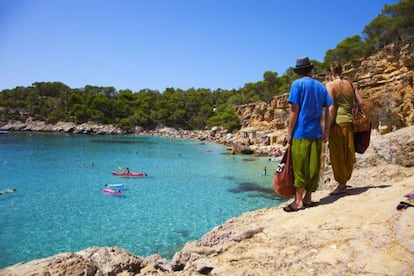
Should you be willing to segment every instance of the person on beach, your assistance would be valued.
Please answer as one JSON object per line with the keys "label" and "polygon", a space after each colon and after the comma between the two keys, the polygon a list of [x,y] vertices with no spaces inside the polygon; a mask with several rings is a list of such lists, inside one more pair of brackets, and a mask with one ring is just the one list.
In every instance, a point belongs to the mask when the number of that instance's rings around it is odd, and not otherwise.
{"label": "person on beach", "polygon": [[[288,131],[286,139],[291,149],[293,170],[294,174],[295,198],[293,202],[282,209],[287,212],[292,212],[300,210],[313,205],[312,198],[312,193],[317,190],[319,182],[320,160],[321,149],[323,140],[328,138],[329,134],[329,127],[334,114],[334,108],[333,101],[324,85],[320,82],[312,77],[312,72],[314,65],[310,61],[308,57],[301,57],[297,59],[295,68],[293,68],[294,72],[300,75],[300,78],[292,82],[288,99],[289,107],[290,105]],[[324,108],[328,108],[325,117],[324,130],[321,126],[321,120]]]}
{"label": "person on beach", "polygon": [[355,96],[360,104],[363,104],[362,99],[359,94],[355,91],[351,82],[342,78],[342,65],[338,62],[333,62],[330,66],[330,75],[331,79],[326,85],[326,87],[335,104],[335,112],[333,121],[330,128],[329,149],[330,160],[334,178],[336,182],[336,186],[330,194],[335,195],[346,194],[346,183],[351,178],[355,161],[355,149],[353,141],[353,116],[352,111],[354,106]]}

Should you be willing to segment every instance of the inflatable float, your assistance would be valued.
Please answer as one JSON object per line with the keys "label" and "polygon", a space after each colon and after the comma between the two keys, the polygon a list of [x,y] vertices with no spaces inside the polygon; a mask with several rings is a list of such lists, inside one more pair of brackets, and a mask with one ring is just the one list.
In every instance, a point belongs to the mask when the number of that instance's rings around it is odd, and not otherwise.
{"label": "inflatable float", "polygon": [[106,194],[110,194],[121,195],[122,193],[122,191],[120,190],[115,190],[107,188],[102,191]]}
{"label": "inflatable float", "polygon": [[124,184],[106,184],[105,187],[109,189],[118,190],[123,190],[124,188]]}
{"label": "inflatable float", "polygon": [[112,172],[113,175],[127,177],[142,177],[149,176],[146,173],[142,172],[128,172],[130,173],[126,172]]}

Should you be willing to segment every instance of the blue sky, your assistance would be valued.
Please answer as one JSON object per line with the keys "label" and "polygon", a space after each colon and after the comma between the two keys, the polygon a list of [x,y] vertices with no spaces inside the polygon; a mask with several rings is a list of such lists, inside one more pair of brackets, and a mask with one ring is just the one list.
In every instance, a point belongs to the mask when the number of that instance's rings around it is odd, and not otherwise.
{"label": "blue sky", "polygon": [[239,89],[247,83],[262,80],[264,71],[275,71],[280,76],[290,67],[295,65],[297,57],[306,55],[322,62],[326,52],[346,38],[361,33],[364,27],[380,13],[385,4],[395,4],[399,0],[350,0],[346,1],[322,0],[105,0],[0,0],[0,90],[30,85],[34,82],[49,81],[60,81],[73,88],[80,88],[87,85],[112,86],[118,90],[129,89],[136,92],[142,89],[152,89],[162,92],[168,87],[180,88]]}

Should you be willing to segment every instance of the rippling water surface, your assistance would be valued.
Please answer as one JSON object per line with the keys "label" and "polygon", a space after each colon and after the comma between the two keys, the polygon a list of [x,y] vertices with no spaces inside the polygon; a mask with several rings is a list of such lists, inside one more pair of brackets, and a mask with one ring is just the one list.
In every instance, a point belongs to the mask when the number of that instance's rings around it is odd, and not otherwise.
{"label": "rippling water surface", "polygon": [[[156,253],[170,259],[187,241],[197,239],[217,225],[230,218],[251,210],[278,205],[280,200],[271,189],[271,173],[277,163],[271,163],[265,158],[227,155],[224,146],[185,140],[144,136],[105,136],[99,137],[81,136],[10,134],[0,136],[0,190],[15,188],[17,192],[0,194],[0,267],[54,255],[61,252],[74,252],[93,246],[119,246],[137,255],[146,256]],[[112,175],[111,171],[117,171],[128,167],[133,171],[145,172],[150,176],[137,178],[123,178]],[[121,196],[103,194],[104,184],[121,183],[126,187]],[[268,176],[263,174],[266,166]]]}

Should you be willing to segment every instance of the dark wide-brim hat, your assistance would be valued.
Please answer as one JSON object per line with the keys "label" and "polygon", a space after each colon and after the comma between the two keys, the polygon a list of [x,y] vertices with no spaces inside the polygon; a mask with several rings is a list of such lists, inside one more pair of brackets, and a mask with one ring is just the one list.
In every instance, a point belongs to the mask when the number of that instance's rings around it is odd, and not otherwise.
{"label": "dark wide-brim hat", "polygon": [[311,70],[314,66],[314,64],[310,63],[310,61],[308,57],[306,55],[305,57],[301,57],[297,58],[296,63],[296,67],[293,68],[294,72],[299,71],[310,68]]}

